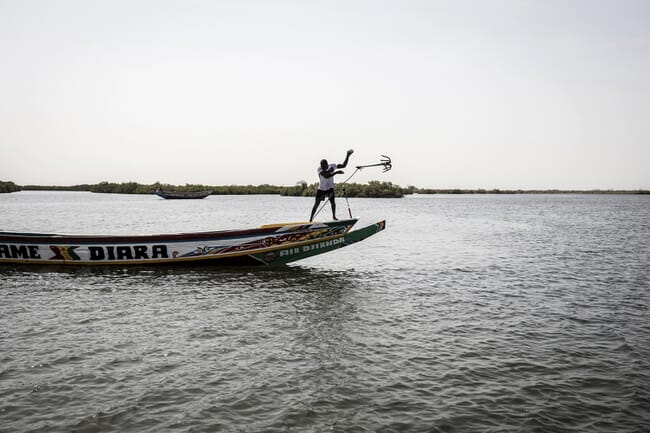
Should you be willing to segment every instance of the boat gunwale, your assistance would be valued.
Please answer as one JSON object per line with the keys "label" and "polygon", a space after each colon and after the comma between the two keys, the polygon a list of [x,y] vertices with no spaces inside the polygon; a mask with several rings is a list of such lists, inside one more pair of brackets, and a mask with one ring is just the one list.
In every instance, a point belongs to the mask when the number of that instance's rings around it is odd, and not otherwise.
{"label": "boat gunwale", "polygon": [[[11,242],[25,244],[32,244],[47,243],[55,241],[59,243],[78,243],[82,244],[109,243],[113,244],[143,242],[190,242],[194,240],[227,239],[233,239],[266,234],[284,234],[303,231],[307,232],[329,227],[349,226],[347,232],[359,220],[357,218],[338,220],[327,222],[299,223],[288,223],[284,225],[280,224],[249,229],[235,230],[222,230],[214,231],[159,234],[123,235],[82,235],[26,233],[0,232],[0,242]],[[296,226],[296,230],[282,230],[283,228]]]}

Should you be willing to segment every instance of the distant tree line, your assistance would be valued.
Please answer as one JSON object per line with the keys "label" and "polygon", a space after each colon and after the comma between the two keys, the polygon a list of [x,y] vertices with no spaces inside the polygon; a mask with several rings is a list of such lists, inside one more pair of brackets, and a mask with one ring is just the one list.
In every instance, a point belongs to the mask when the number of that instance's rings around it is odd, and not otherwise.
{"label": "distant tree line", "polygon": [[27,185],[19,186],[17,190],[28,191],[90,191],[91,185],[87,184],[79,184],[81,185],[65,186],[43,185]]}
{"label": "distant tree line", "polygon": [[19,191],[21,190],[21,188],[13,182],[9,181],[0,181],[0,193],[9,193]]}
{"label": "distant tree line", "polygon": [[[104,182],[94,185],[90,185],[88,190],[94,192],[132,194],[150,194],[159,189],[170,192],[195,191],[212,191],[212,195],[241,195],[264,194],[288,196],[314,196],[318,187],[317,182],[310,185],[302,181],[293,186],[279,186],[267,184],[257,185],[229,185],[219,186],[195,184],[187,184],[183,186],[157,183],[146,185],[133,182],[121,183],[112,183]],[[340,192],[344,189],[349,197],[374,197],[399,198],[412,192],[413,190],[402,188],[389,182],[371,181],[365,185],[353,183],[337,187]]]}
{"label": "distant tree line", "polygon": [[420,194],[650,194],[650,190],[602,190],[598,189],[592,190],[561,190],[557,189],[539,190],[525,190],[519,189],[515,190],[507,189],[431,189],[415,188],[413,192]]}
{"label": "distant tree line", "polygon": [[[142,184],[135,182],[125,182],[119,183],[105,182],[67,186],[18,185],[10,181],[0,181],[0,193],[9,193],[23,190],[86,191],[99,193],[140,194],[151,194],[160,188],[164,191],[212,191],[212,195],[245,195],[264,194],[288,196],[314,196],[318,187],[318,183],[308,184],[303,180],[292,186],[279,186],[266,184],[258,185],[228,185],[216,186],[196,184],[174,185],[157,182],[152,184]],[[580,194],[650,194],[649,190],[543,190],[459,189],[428,189],[411,186],[404,188],[389,182],[382,182],[374,180],[364,184],[353,183],[337,185],[337,191],[341,194],[345,193],[348,197],[397,198],[410,194],[555,194],[575,193]]]}
{"label": "distant tree line", "polygon": [[[337,185],[337,189],[340,194],[345,194],[349,197],[395,198],[400,198],[408,194],[414,193],[412,188],[405,188],[395,185],[390,182],[371,181],[366,184],[351,183],[349,184]],[[318,183],[314,183],[309,185],[303,181],[292,187],[283,187],[279,194],[286,196],[315,196],[318,187]]]}

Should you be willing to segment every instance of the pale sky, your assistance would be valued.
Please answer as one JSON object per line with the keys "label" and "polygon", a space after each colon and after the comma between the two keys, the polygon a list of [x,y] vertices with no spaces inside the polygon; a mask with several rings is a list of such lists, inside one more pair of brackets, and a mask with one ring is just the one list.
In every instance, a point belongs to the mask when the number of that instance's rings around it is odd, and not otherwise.
{"label": "pale sky", "polygon": [[0,0],[0,179],[23,184],[68,185],[106,181],[111,182],[292,185],[299,181],[317,182],[316,169],[321,158],[340,163],[349,147],[356,149],[344,178],[359,164],[375,163],[383,153],[393,158],[394,170],[365,169],[350,180],[361,183],[377,180],[428,188],[650,189],[650,1],[614,0],[335,1],[159,0]]}

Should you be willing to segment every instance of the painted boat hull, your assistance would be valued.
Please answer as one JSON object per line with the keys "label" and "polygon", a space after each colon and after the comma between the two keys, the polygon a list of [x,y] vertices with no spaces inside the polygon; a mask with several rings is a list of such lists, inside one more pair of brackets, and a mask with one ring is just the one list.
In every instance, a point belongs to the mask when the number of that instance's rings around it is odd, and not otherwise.
{"label": "painted boat hull", "polygon": [[254,229],[172,234],[128,236],[111,236],[107,235],[93,236],[16,233],[0,232],[0,264],[22,264],[68,266],[167,266],[171,265],[194,266],[224,266],[281,265],[337,249],[362,240],[384,229],[384,221],[354,231],[350,230],[358,219],[350,219],[321,223],[292,223],[269,225]]}

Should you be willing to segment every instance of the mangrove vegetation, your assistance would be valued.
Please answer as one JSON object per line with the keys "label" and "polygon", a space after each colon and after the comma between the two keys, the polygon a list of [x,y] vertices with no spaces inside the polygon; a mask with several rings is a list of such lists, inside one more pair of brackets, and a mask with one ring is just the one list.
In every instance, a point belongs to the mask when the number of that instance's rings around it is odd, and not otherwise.
{"label": "mangrove vegetation", "polygon": [[21,190],[21,188],[13,182],[9,181],[0,181],[0,193],[7,193],[16,192]]}
{"label": "mangrove vegetation", "polygon": [[[98,193],[136,194],[151,194],[160,189],[167,192],[198,191],[212,191],[212,195],[248,195],[261,194],[291,196],[314,196],[318,187],[318,183],[309,184],[305,181],[301,181],[292,186],[280,186],[267,184],[257,185],[223,185],[219,186],[196,184],[175,185],[157,182],[152,184],[143,184],[135,182],[101,182],[97,184],[84,184],[69,186],[18,185],[10,181],[0,181],[0,193],[8,193],[20,191],[88,191]],[[410,194],[568,194],[650,194],[649,190],[548,190],[472,189],[441,189],[419,188],[414,186],[402,187],[389,182],[383,182],[374,180],[364,184],[354,183],[336,184],[338,196],[345,194],[349,197],[392,198],[400,198]]]}

